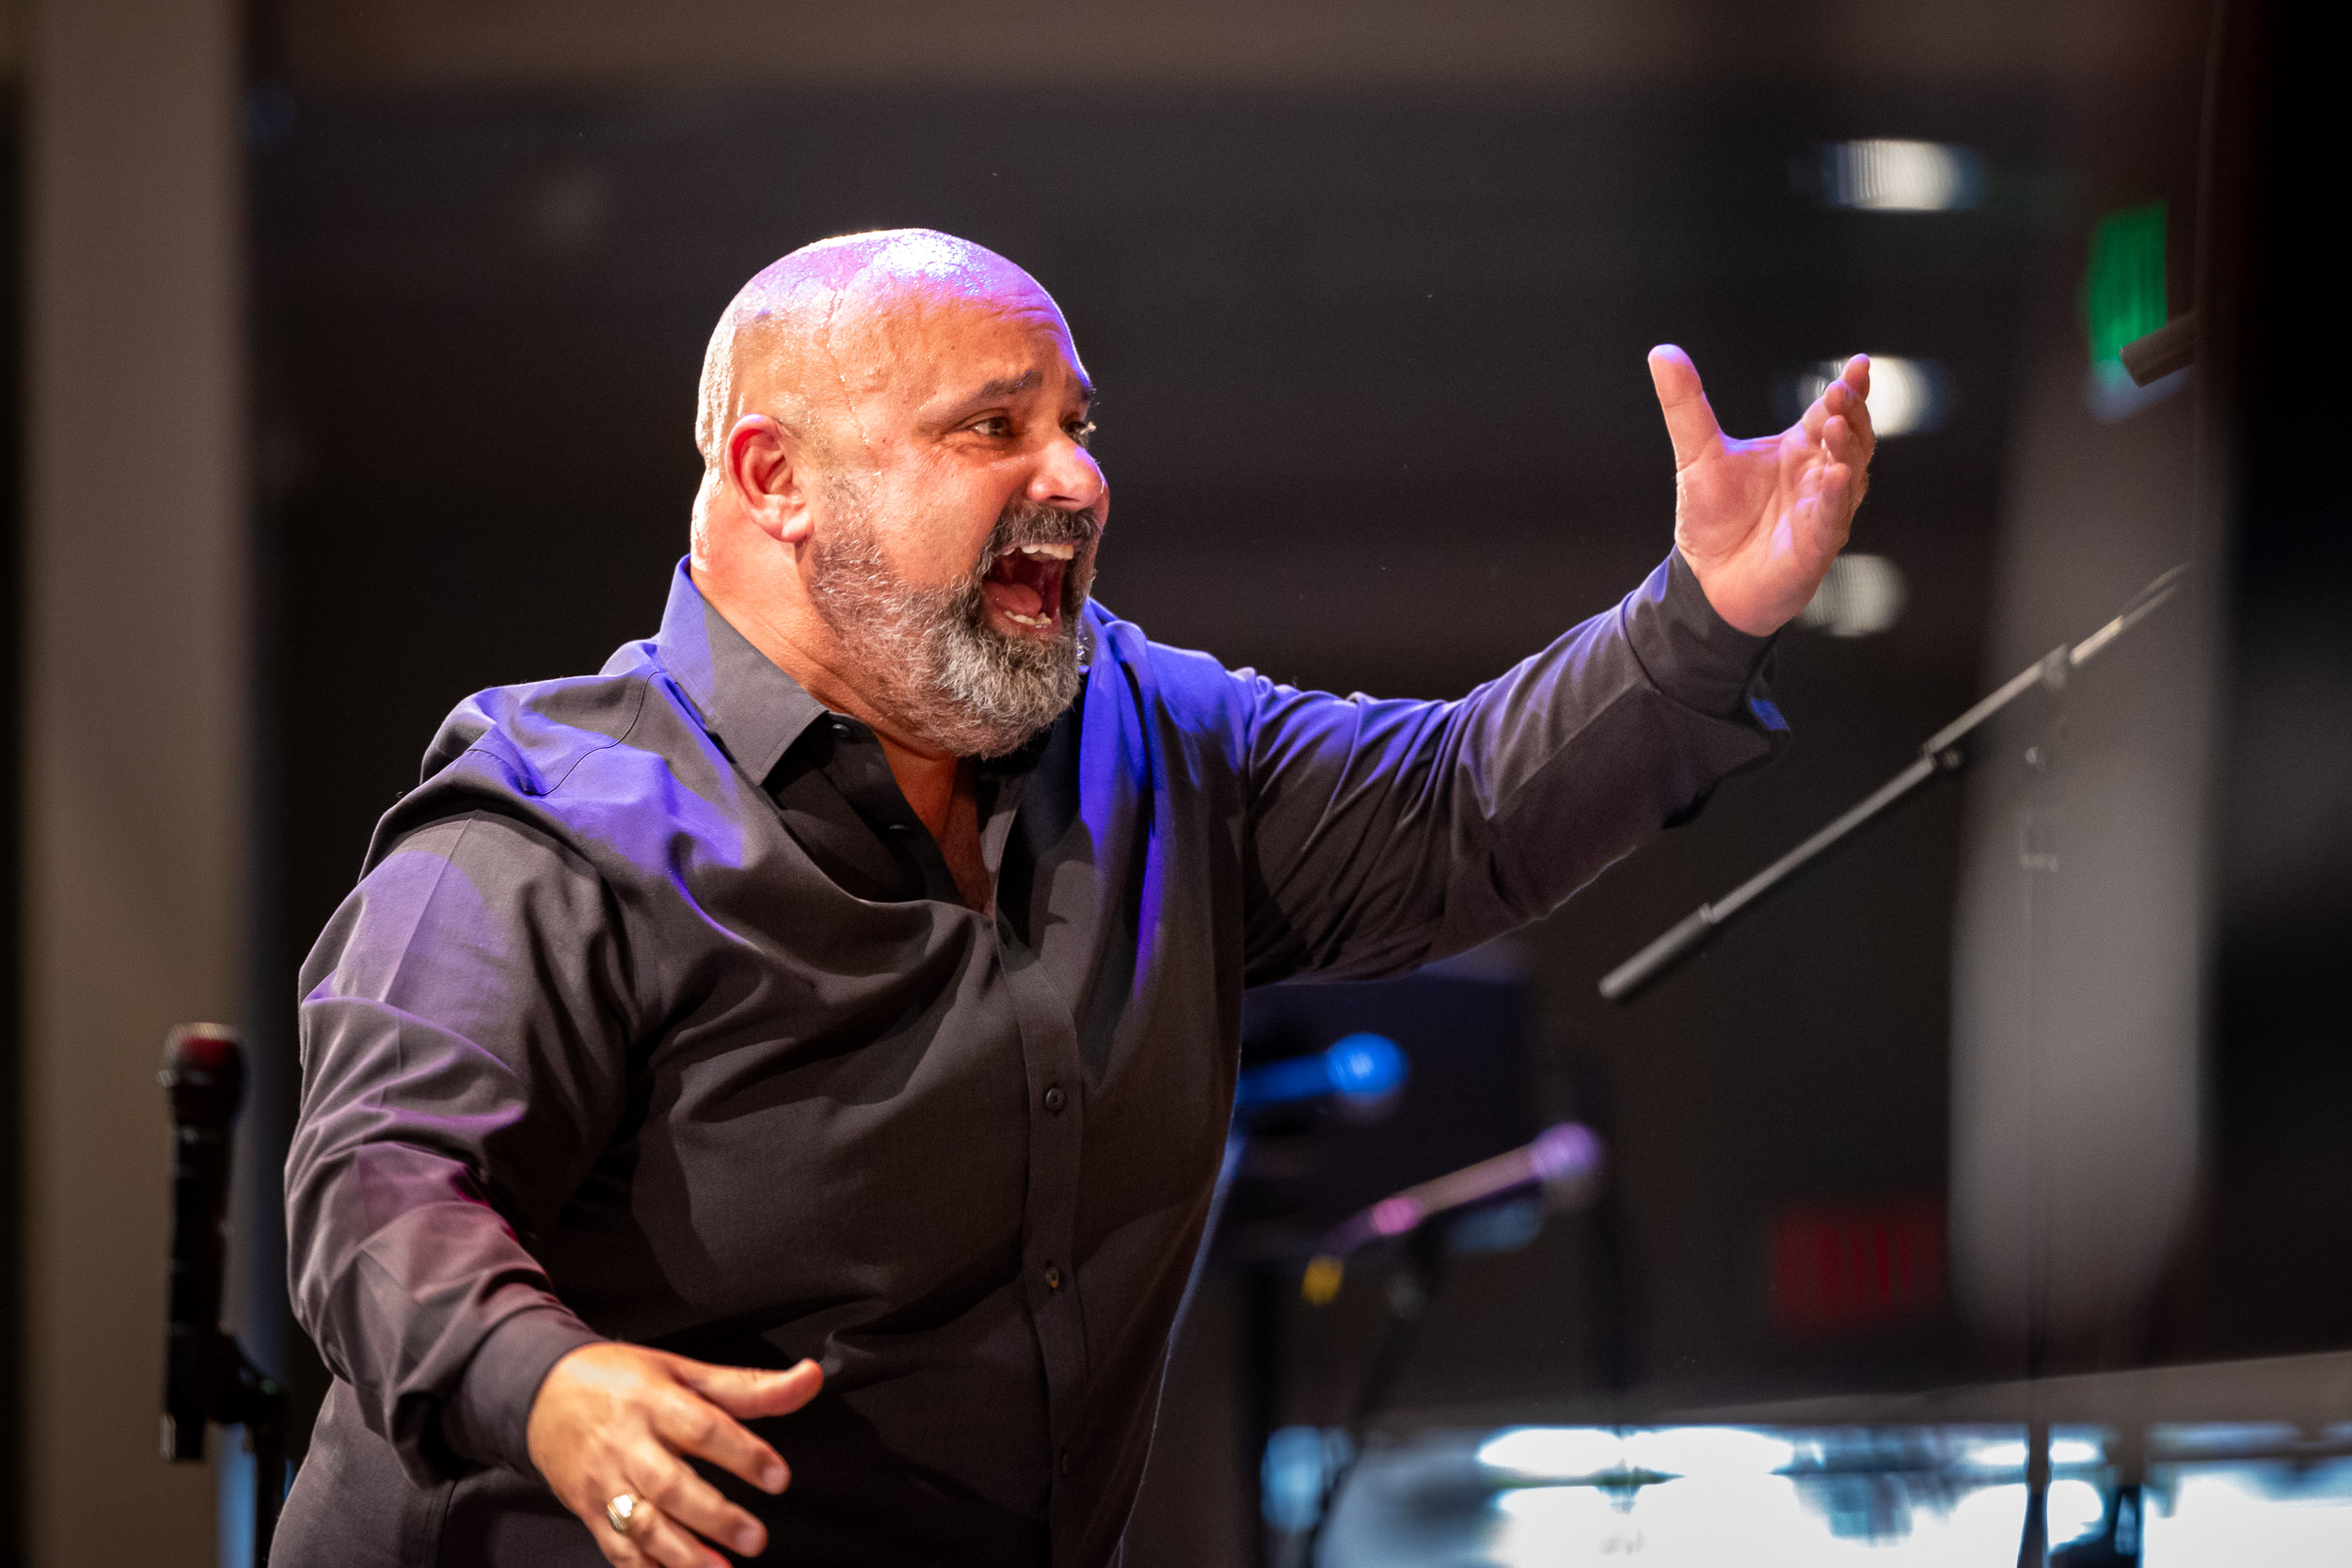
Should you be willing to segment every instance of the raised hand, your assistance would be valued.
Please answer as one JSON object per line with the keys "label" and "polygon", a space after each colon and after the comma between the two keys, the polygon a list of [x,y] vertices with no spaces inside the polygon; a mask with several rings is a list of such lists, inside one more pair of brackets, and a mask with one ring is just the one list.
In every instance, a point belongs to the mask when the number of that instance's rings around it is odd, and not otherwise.
{"label": "raised hand", "polygon": [[1652,349],[1647,359],[1673,446],[1677,475],[1676,543],[1717,612],[1740,630],[1761,636],[1777,629],[1806,605],[1847,540],[1854,513],[1865,493],[1874,440],[1866,402],[1869,381],[1868,358],[1856,355],[1793,426],[1774,436],[1750,440],[1730,439],[1721,432],[1692,360],[1670,343]]}
{"label": "raised hand", "polygon": [[[626,1343],[601,1343],[577,1349],[560,1359],[543,1381],[527,1419],[529,1455],[558,1499],[583,1521],[615,1568],[726,1568],[705,1541],[719,1542],[741,1556],[757,1556],[767,1546],[765,1528],[700,1477],[680,1456],[707,1459],[772,1495],[789,1483],[788,1468],[772,1448],[751,1433],[738,1419],[785,1415],[801,1408],[819,1390],[823,1373],[809,1360],[781,1372],[715,1366]],[[623,1493],[638,1501],[622,1529],[615,1528],[606,1505]]]}

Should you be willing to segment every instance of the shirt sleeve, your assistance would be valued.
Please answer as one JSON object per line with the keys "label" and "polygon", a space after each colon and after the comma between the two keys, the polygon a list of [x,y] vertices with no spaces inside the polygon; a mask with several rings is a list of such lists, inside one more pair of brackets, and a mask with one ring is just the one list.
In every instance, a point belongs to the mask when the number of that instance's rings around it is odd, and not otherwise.
{"label": "shirt sleeve", "polygon": [[488,809],[419,825],[396,840],[338,911],[305,967],[299,1010],[303,1090],[286,1170],[292,1291],[297,1315],[332,1370],[354,1388],[361,1414],[422,1485],[485,1464],[531,1472],[524,1430],[539,1383],[560,1356],[599,1338],[555,1298],[528,1245],[583,1179],[622,1115],[630,1025],[623,938],[595,871],[544,825]]}
{"label": "shirt sleeve", "polygon": [[1542,915],[1655,832],[1692,816],[1722,779],[1767,761],[1786,741],[1786,726],[1763,685],[1771,639],[1746,636],[1721,619],[1677,551],[1618,606],[1574,627],[1547,649],[1455,703],[1394,702],[1296,690],[1244,673],[1250,715],[1242,765],[1247,791],[1245,981],[1253,986],[1303,975],[1357,979],[1400,972],[1466,949]]}

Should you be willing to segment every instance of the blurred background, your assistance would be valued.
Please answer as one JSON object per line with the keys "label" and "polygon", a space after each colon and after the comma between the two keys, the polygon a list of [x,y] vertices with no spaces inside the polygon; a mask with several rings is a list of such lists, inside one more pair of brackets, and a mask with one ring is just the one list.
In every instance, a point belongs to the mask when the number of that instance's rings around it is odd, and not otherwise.
{"label": "blurred background", "polygon": [[[1488,1212],[1429,1307],[1355,1495],[1410,1517],[1336,1516],[1325,1561],[1535,1561],[1639,1547],[1643,1458],[1496,1460],[1488,1434],[1672,1427],[2023,1432],[2076,1420],[2107,1513],[2148,1421],[2280,1423],[2309,1478],[2350,1446],[2352,1202],[2352,1051],[2337,990],[2352,926],[2352,537],[2333,467],[2344,362],[2332,211],[2344,180],[2310,8],[2244,0],[1729,0],[865,5],[696,0],[8,0],[0,20],[0,467],[6,1011],[0,1554],[34,1563],[206,1562],[241,1548],[234,1442],[207,1468],[155,1458],[168,1160],[156,1054],[169,1024],[209,1016],[243,1028],[256,1065],[240,1134],[230,1312],[247,1349],[294,1391],[295,1449],[324,1374],[286,1314],[276,1180],[294,1099],[294,973],[444,712],[477,688],[584,672],[655,626],[698,473],[690,409],[709,324],[752,271],[814,237],[882,226],[946,228],[1014,258],[1060,299],[1102,393],[1098,450],[1117,499],[1097,596],[1155,635],[1302,685],[1454,697],[1626,593],[1670,545],[1672,463],[1642,359],[1654,341],[1685,345],[1734,434],[1777,429],[1846,354],[1875,355],[1882,448],[1851,552],[1774,657],[1794,748],[1527,933],[1416,982],[1252,1001],[1253,1065],[1379,1031],[1411,1064],[1386,1126],[1304,1109],[1259,1124],[1180,1338],[1130,1560],[1150,1564],[1278,1561],[1330,1462],[1390,1308],[1375,1257],[1324,1307],[1299,1299],[1309,1217],[1575,1120],[1607,1148],[1607,1178],[1575,1212]],[[1810,876],[1631,1006],[1601,1002],[1599,975],[1901,768],[1946,721],[2185,562],[2190,587],[2054,697],[1986,736],[1972,768]],[[2139,387],[2118,350],[2194,309],[2197,364]],[[1898,1548],[1912,1527],[1813,1488],[1822,1540]],[[1492,1502],[1546,1478],[1615,1477],[1595,1519]],[[1879,1465],[1802,1440],[1761,1474]],[[1940,1436],[1911,1474],[1976,1462]]]}

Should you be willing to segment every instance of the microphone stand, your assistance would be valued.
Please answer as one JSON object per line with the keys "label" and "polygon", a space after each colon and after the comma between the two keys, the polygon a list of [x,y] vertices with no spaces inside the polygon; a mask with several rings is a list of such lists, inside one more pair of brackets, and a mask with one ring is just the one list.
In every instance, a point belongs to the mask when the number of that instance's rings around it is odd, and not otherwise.
{"label": "microphone stand", "polygon": [[1373,1421],[1386,1406],[1418,1343],[1423,1323],[1444,1278],[1453,1212],[1435,1213],[1416,1226],[1406,1239],[1404,1265],[1389,1279],[1385,1295],[1389,1320],[1382,1340],[1361,1381],[1346,1431],[1346,1442],[1325,1484],[1313,1522],[1305,1532],[1292,1562],[1295,1568],[1315,1568],[1321,1540],[1359,1457]]}
{"label": "microphone stand", "polygon": [[1325,1250],[1309,1264],[1301,1292],[1311,1305],[1327,1305],[1340,1289],[1346,1256],[1367,1245],[1401,1241],[1404,1259],[1384,1291],[1389,1320],[1380,1345],[1368,1365],[1350,1416],[1344,1447],[1323,1483],[1314,1518],[1285,1560],[1289,1568],[1314,1568],[1320,1542],[1359,1457],[1374,1419],[1385,1409],[1419,1341],[1423,1323],[1444,1278],[1455,1221],[1463,1215],[1516,1195],[1540,1195],[1548,1209],[1580,1209],[1591,1200],[1603,1166],[1603,1148],[1588,1128],[1564,1121],[1549,1128],[1528,1144],[1408,1188],[1344,1220],[1325,1237]]}
{"label": "microphone stand", "polygon": [[219,1324],[232,1125],[244,1089],[244,1053],[235,1031],[217,1024],[188,1024],[171,1031],[160,1081],[167,1094],[174,1122],[173,1219],[162,1429],[162,1457],[171,1462],[202,1462],[208,1423],[244,1426],[253,1461],[252,1563],[264,1568],[285,1494],[286,1396],[281,1386],[247,1356],[234,1337]]}
{"label": "microphone stand", "polygon": [[[2058,716],[2072,673],[2101,655],[2179,592],[2189,568],[2181,563],[2156,577],[2099,629],[2072,646],[2062,644],[1998,688],[1922,744],[1917,758],[1885,784],[1720,900],[1704,905],[1604,976],[1598,988],[1605,1000],[1628,1004],[1695,954],[1731,922],[1938,778],[1958,773],[1972,760],[1963,744],[2032,691],[2046,692]],[[2061,718],[2045,716],[2044,727],[2024,752],[2028,783],[2021,812],[2021,867],[2026,875],[2027,1029],[2029,1041],[2038,1034],[2039,950],[2046,876],[2057,863],[2047,846],[2057,738]],[[2043,1568],[2055,1560],[2047,1541],[2046,1500],[2050,1478],[2048,1423],[2038,1417],[2028,1424],[2026,1508],[2018,1558],[2019,1568]],[[2027,1377],[2039,1378],[2045,1347],[2046,1235],[2038,1217],[2027,1239]],[[2111,1560],[2137,1561],[2138,1493],[2119,1490],[2107,1528],[2109,1536],[2130,1539],[2133,1556]],[[2028,1194],[2038,1185],[2039,1155],[2029,1133],[2026,1164]],[[2122,1522],[2127,1506],[2133,1520],[2127,1530]]]}
{"label": "microphone stand", "polygon": [[1692,957],[1735,920],[1833,850],[1922,791],[1931,781],[1963,770],[1971,759],[1962,744],[2031,691],[2063,692],[2071,673],[2099,656],[2178,592],[2188,569],[2184,563],[2163,573],[2135,595],[2115,617],[2078,643],[2059,646],[1987,696],[1920,745],[1918,756],[1887,783],[1719,900],[1702,906],[1609,973],[1599,983],[1600,995],[1613,1003],[1627,1004]]}

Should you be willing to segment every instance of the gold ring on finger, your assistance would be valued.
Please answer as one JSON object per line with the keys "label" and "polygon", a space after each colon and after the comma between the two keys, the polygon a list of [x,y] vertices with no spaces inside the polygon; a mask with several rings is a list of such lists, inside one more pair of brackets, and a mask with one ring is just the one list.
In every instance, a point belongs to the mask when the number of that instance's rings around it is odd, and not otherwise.
{"label": "gold ring on finger", "polygon": [[623,1491],[611,1497],[604,1505],[604,1513],[609,1524],[614,1532],[625,1537],[630,1535],[632,1523],[645,1512],[645,1504],[634,1492]]}

